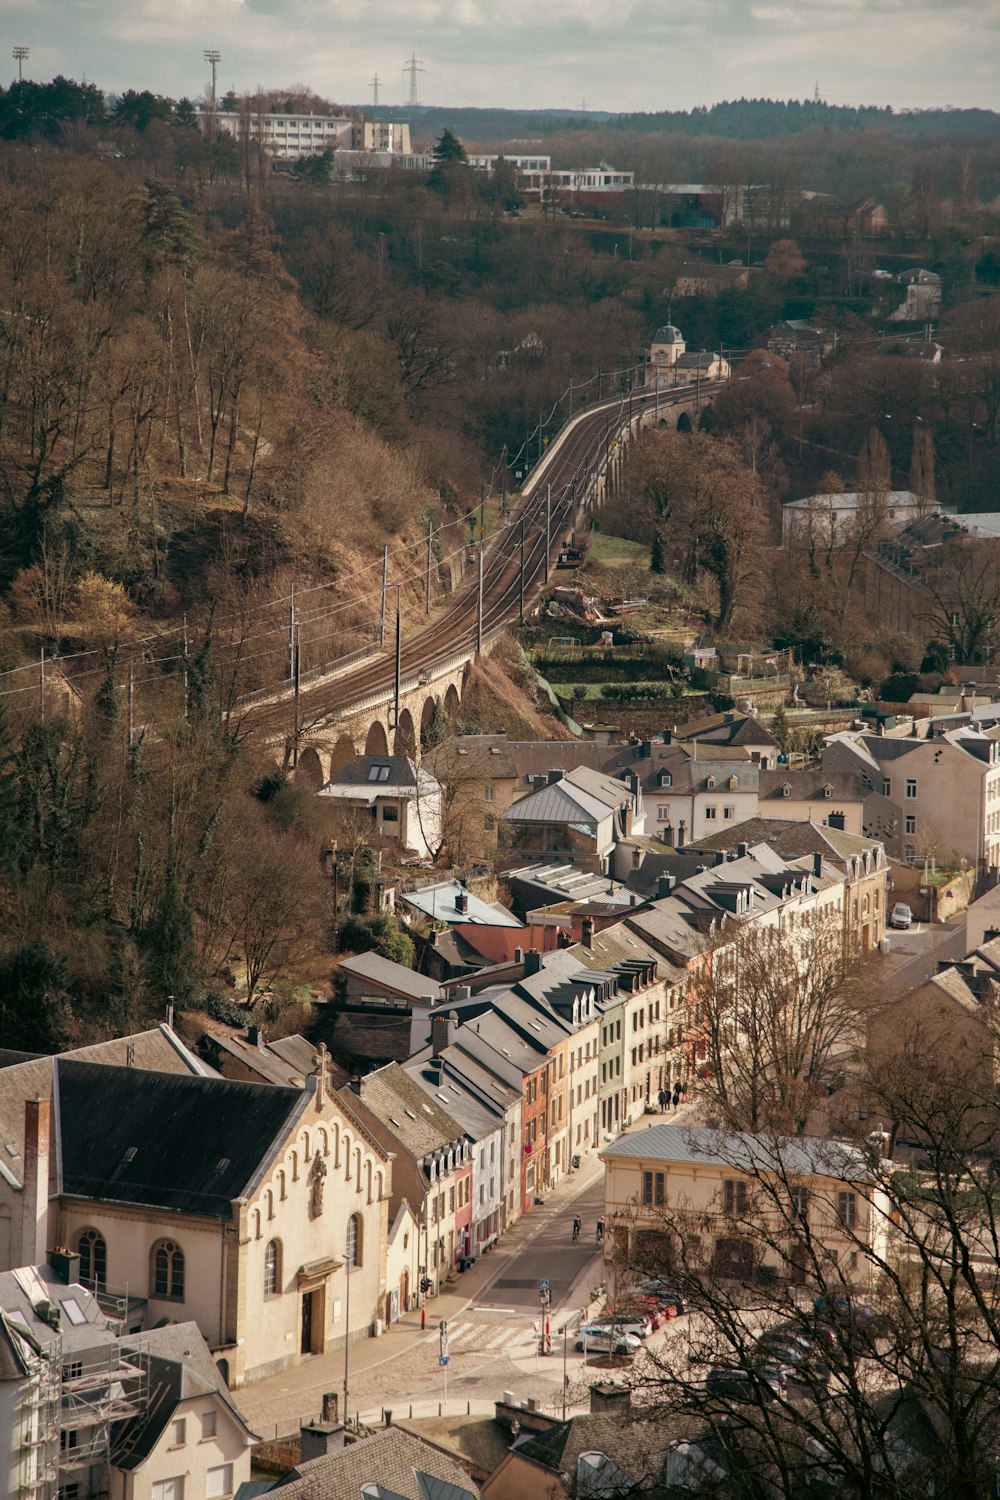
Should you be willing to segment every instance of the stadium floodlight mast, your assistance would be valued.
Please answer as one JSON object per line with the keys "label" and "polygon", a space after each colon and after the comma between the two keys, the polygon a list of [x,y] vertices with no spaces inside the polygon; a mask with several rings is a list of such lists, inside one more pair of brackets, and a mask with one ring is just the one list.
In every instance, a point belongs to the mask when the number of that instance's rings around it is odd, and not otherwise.
{"label": "stadium floodlight mast", "polygon": [[12,56],[16,60],[18,67],[18,82],[23,82],[23,63],[29,56],[30,48],[23,45],[15,45],[12,50]]}
{"label": "stadium floodlight mast", "polygon": [[212,73],[212,105],[214,110],[217,98],[216,89],[216,74],[217,66],[221,59],[221,54],[219,50],[215,49],[205,49],[203,55],[205,60],[210,64]]}

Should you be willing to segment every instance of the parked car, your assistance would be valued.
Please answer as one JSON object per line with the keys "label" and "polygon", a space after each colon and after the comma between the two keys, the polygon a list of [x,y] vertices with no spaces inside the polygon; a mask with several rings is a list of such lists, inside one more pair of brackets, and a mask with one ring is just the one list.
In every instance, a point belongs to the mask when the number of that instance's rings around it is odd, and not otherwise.
{"label": "parked car", "polygon": [[680,1315],[686,1310],[682,1296],[671,1283],[662,1278],[648,1278],[633,1289],[632,1295],[635,1301],[641,1303],[648,1299],[654,1300],[661,1308],[673,1308],[673,1315]]}
{"label": "parked car", "polygon": [[909,929],[913,921],[912,911],[908,903],[898,902],[892,906],[889,917],[889,925],[894,928],[904,930]]}
{"label": "parked car", "polygon": [[706,1394],[740,1402],[756,1402],[776,1399],[787,1392],[787,1371],[784,1366],[769,1362],[752,1371],[738,1367],[715,1367],[709,1370],[706,1380]]}
{"label": "parked car", "polygon": [[637,1338],[644,1339],[653,1331],[650,1319],[646,1311],[620,1310],[616,1315],[608,1314],[592,1321],[589,1326],[595,1328],[612,1330],[635,1335]]}
{"label": "parked car", "polygon": [[578,1330],[575,1347],[578,1352],[594,1352],[613,1353],[617,1355],[634,1355],[642,1348],[641,1340],[633,1334],[616,1331],[612,1333],[611,1329],[588,1324],[583,1326]]}
{"label": "parked car", "polygon": [[824,1349],[809,1333],[791,1324],[785,1324],[766,1331],[758,1340],[755,1359],[763,1366],[775,1364],[787,1370],[787,1380],[803,1382],[810,1385],[828,1383],[831,1373],[830,1362]]}
{"label": "parked car", "polygon": [[826,1326],[831,1347],[840,1348],[842,1343],[850,1340],[863,1347],[872,1347],[877,1339],[888,1331],[888,1321],[884,1314],[846,1294],[839,1294],[831,1297],[819,1297],[815,1300],[814,1309],[818,1323]]}

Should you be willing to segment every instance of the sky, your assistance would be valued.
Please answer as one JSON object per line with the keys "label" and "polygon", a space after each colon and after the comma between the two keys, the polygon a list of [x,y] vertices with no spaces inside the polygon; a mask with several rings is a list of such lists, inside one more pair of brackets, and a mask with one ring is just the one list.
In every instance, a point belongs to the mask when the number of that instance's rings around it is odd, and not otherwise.
{"label": "sky", "polygon": [[616,110],[685,109],[736,97],[810,98],[816,88],[829,103],[888,104],[898,109],[978,106],[1000,110],[1000,3],[996,0],[619,0],[352,0],[0,0],[8,58],[14,44],[31,47],[24,75],[43,81],[61,73],[117,93],[128,87],[193,98],[202,95],[211,76],[202,51],[219,49],[218,93],[303,84],[337,103],[362,105],[374,98],[370,80],[379,75],[381,104],[403,103],[409,98],[405,63],[414,54],[424,70],[418,74],[419,103],[441,105]]}

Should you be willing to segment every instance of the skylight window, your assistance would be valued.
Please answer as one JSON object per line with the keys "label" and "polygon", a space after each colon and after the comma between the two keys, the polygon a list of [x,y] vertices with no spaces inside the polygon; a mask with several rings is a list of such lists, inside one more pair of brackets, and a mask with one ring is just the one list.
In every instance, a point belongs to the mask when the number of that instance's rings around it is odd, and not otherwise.
{"label": "skylight window", "polygon": [[391,771],[391,766],[387,764],[374,764],[369,768],[368,780],[371,782],[388,782]]}
{"label": "skylight window", "polygon": [[404,1113],[410,1118],[415,1120],[417,1117],[414,1111],[406,1107]]}
{"label": "skylight window", "polygon": [[86,1322],[85,1316],[76,1299],[72,1298],[67,1298],[61,1304],[62,1308],[69,1320],[74,1326],[78,1326]]}

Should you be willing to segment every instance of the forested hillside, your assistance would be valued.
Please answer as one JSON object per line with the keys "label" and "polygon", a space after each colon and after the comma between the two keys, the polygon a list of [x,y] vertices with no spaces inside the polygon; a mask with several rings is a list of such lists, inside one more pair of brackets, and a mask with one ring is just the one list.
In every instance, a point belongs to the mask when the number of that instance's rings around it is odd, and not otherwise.
{"label": "forested hillside", "polygon": [[[608,153],[647,180],[710,180],[894,190],[884,235],[790,242],[787,233],[678,231],[650,224],[638,193],[611,220],[581,219],[548,204],[523,208],[511,172],[475,173],[452,151],[430,171],[330,179],[322,162],[283,174],[229,136],[205,139],[190,104],[130,91],[110,108],[96,87],[57,80],[0,94],[0,1045],[45,1045],[142,1023],[172,995],[181,1004],[227,993],[237,974],[252,996],[273,986],[279,1006],[330,939],[330,876],[316,799],[293,787],[245,733],[246,696],[288,678],[292,597],[303,672],[372,643],[379,626],[384,552],[407,619],[424,610],[426,546],[432,546],[432,606],[457,586],[481,515],[495,527],[505,497],[580,402],[627,389],[658,324],[681,322],[689,348],[750,349],[778,318],[814,317],[836,333],[824,366],[760,360],[717,407],[734,494],[752,497],[752,569],[727,618],[823,645],[844,626],[808,579],[790,578],[776,592],[759,567],[782,497],[810,492],[831,472],[852,483],[878,423],[890,479],[903,484],[916,469],[960,509],[993,505],[998,471],[995,197],[999,155],[993,138],[939,134],[929,157],[882,118],[847,132],[816,123],[775,143],[629,130],[573,131],[544,142],[560,162]],[[895,272],[922,265],[941,274],[952,364],[930,367],[879,336],[889,306],[875,264]],[[705,620],[721,617],[726,519],[691,546],[689,571],[707,576]],[[751,261],[747,286],[678,294],[685,266]],[[653,495],[622,523],[651,548],[667,513]]]}

